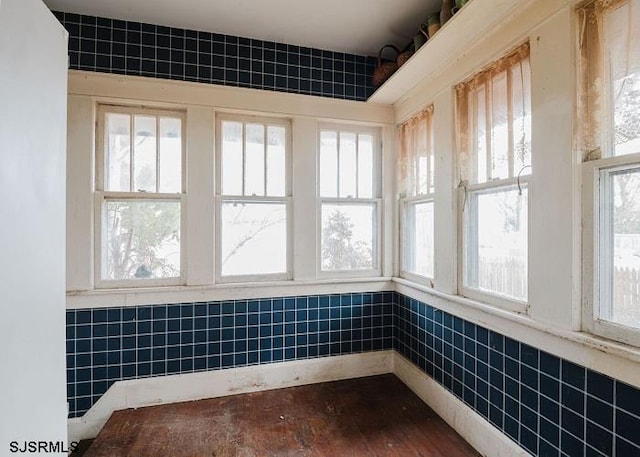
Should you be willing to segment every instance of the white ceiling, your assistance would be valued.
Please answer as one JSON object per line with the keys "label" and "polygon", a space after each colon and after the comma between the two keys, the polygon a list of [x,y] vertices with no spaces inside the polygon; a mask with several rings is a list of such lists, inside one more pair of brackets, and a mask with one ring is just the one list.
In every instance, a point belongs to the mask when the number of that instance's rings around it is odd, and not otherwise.
{"label": "white ceiling", "polygon": [[204,0],[43,0],[53,10],[76,13],[233,35],[363,55],[375,55],[382,46],[389,43],[403,46],[408,43],[417,30],[417,26],[426,19],[427,14],[439,10],[440,0]]}

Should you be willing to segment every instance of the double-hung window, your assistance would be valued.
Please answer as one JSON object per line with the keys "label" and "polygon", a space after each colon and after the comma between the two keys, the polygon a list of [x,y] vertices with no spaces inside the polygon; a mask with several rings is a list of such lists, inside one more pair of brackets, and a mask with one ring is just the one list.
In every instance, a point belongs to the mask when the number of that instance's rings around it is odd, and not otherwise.
{"label": "double-hung window", "polygon": [[399,126],[398,134],[399,158],[400,204],[402,213],[401,222],[402,245],[401,252],[401,276],[422,282],[426,279],[434,280],[434,184],[435,171],[433,125],[433,104],[426,109]]}
{"label": "double-hung window", "polygon": [[597,0],[582,6],[577,12],[582,24],[580,28],[580,73],[582,80],[579,113],[582,129],[580,146],[583,157],[583,254],[584,326],[586,330],[621,341],[640,346],[640,0]]}
{"label": "double-hung window", "polygon": [[96,285],[100,287],[112,287],[142,285],[169,285],[183,283],[183,211],[185,194],[184,165],[185,158],[184,137],[184,112],[101,105],[98,110],[98,120],[95,203],[96,213]]}
{"label": "double-hung window", "polygon": [[290,176],[290,123],[284,119],[226,115],[219,117],[217,124],[218,151],[217,174],[217,276],[222,281],[240,281],[270,279],[291,279],[290,216],[291,203]]}
{"label": "double-hung window", "polygon": [[321,234],[320,239],[320,273],[327,275],[346,274],[351,276],[380,274],[380,249],[379,245],[380,209],[380,175],[379,132],[375,129],[368,129],[363,127],[321,126],[319,134],[319,185]]}
{"label": "double-hung window", "polygon": [[528,178],[531,173],[531,125],[529,47],[527,42],[456,87],[457,103],[460,180],[462,217],[460,273],[461,294],[518,311],[526,310],[527,294],[528,228]]}

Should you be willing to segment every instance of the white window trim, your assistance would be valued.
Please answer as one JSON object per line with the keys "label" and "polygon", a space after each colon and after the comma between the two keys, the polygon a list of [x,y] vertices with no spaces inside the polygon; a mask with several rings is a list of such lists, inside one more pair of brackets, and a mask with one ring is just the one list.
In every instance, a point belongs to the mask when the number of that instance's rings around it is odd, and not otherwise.
{"label": "white window trim", "polygon": [[[468,214],[468,194],[472,192],[497,189],[504,189],[516,187],[526,188],[530,191],[529,184],[530,174],[519,178],[510,178],[490,181],[472,185],[460,186],[458,192],[458,206],[460,209],[458,212],[458,244],[460,248],[458,251],[458,294],[465,297],[502,308],[511,311],[522,314],[528,314],[529,308],[528,302],[521,301],[495,292],[487,292],[474,288],[466,286],[464,278],[465,272],[465,256],[467,248],[465,238],[465,231]],[[527,208],[528,218],[530,215],[530,206],[528,203]],[[530,231],[528,230],[527,238],[530,238]],[[530,265],[526,271],[530,271]],[[530,264],[528,255],[527,260]]]}
{"label": "white window trim", "polygon": [[[400,277],[429,287],[434,287],[435,283],[435,248],[434,251],[434,277],[419,274],[405,269],[406,263],[407,233],[408,226],[407,221],[407,211],[409,205],[413,204],[434,203],[434,222],[435,220],[435,194],[424,194],[411,197],[404,197],[399,199],[400,209],[400,250],[399,254],[400,262]],[[435,223],[434,226],[434,249],[436,244],[435,237]]]}
{"label": "white window trim", "polygon": [[[214,201],[215,209],[214,221],[215,241],[214,247],[215,265],[215,284],[221,284],[293,280],[293,208],[292,185],[292,124],[289,119],[275,116],[261,116],[224,113],[217,113],[215,121],[215,195]],[[239,201],[261,203],[285,203],[287,219],[286,230],[287,267],[285,273],[234,275],[222,275],[222,247],[221,212],[222,204],[229,201]],[[285,127],[285,175],[286,179],[285,188],[285,197],[262,196],[222,195],[222,152],[221,141],[222,137],[221,126],[223,121],[239,122],[244,124],[253,123],[265,125],[275,125]]]}
{"label": "white window trim", "polygon": [[[161,108],[140,107],[123,105],[113,105],[99,102],[96,106],[96,127],[94,201],[94,288],[99,289],[139,288],[150,287],[184,285],[187,277],[186,253],[187,249],[186,222],[186,163],[187,159],[186,146],[186,112]],[[180,201],[180,276],[172,278],[136,279],[130,280],[114,280],[102,279],[103,247],[102,243],[104,229],[103,224],[104,202],[111,199],[134,200],[153,200]],[[177,193],[104,191],[105,167],[105,152],[104,147],[105,113],[119,113],[131,115],[148,114],[156,116],[164,115],[181,119],[182,164],[181,171],[181,192]]]}
{"label": "white window trim", "polygon": [[601,213],[606,209],[602,206],[603,192],[600,185],[601,171],[640,167],[640,153],[609,157],[582,163],[582,223],[583,229],[582,260],[582,292],[583,300],[582,313],[583,331],[638,347],[640,346],[640,329],[635,329],[598,318],[599,307],[603,296],[608,290],[608,285],[603,288],[601,270],[600,253],[604,250],[602,241],[607,234],[601,230]]}
{"label": "white window trim", "polygon": [[[383,200],[380,196],[382,191],[382,148],[380,128],[350,124],[330,123],[318,123],[316,143],[317,157],[316,161],[317,167],[316,183],[317,201],[317,231],[316,252],[317,264],[316,277],[320,279],[343,278],[349,277],[353,278],[378,277],[382,275],[382,267],[383,263],[382,254],[382,241],[383,237],[382,228],[383,214],[382,216]],[[369,134],[373,136],[373,159],[374,163],[373,176],[373,198],[322,197],[320,193],[320,135],[322,131],[348,132],[358,134]],[[376,222],[373,228],[374,268],[358,270],[322,270],[322,208],[324,203],[345,204],[375,204]]]}

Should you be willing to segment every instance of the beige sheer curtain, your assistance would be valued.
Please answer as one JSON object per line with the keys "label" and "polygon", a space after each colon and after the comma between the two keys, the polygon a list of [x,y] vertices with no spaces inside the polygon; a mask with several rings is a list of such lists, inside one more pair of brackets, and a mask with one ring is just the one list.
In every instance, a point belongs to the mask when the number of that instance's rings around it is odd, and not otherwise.
{"label": "beige sheer curtain", "polygon": [[430,106],[405,122],[398,127],[398,150],[399,164],[398,168],[399,190],[402,196],[409,197],[420,195],[425,195],[433,193],[434,179],[434,158],[432,125],[434,106]]}
{"label": "beige sheer curtain", "polygon": [[639,122],[633,114],[638,112],[640,105],[637,93],[640,89],[640,0],[592,0],[579,6],[577,11],[580,25],[579,46],[579,76],[580,80],[577,119],[579,127],[578,132],[578,144],[584,160],[591,160],[614,154],[623,149],[618,146],[640,139],[640,129]]}
{"label": "beige sheer curtain", "polygon": [[458,166],[461,180],[471,184],[484,182],[493,179],[503,179],[515,176],[530,164],[530,98],[529,43],[526,42],[456,86],[456,124],[458,147]]}

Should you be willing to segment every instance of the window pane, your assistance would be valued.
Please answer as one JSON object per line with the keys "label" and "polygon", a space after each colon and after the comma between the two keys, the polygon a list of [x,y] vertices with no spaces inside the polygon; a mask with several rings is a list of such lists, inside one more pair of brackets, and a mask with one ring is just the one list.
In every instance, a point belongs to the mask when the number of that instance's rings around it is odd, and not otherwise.
{"label": "window pane", "polygon": [[180,210],[180,202],[175,201],[133,200],[106,200],[105,205],[103,227],[103,264],[102,279],[110,280],[180,277]]}
{"label": "window pane", "polygon": [[492,109],[491,150],[491,179],[503,179],[509,177],[509,164],[508,159],[509,153],[508,112],[507,72],[502,72],[494,77],[492,81]]}
{"label": "window pane", "polygon": [[246,124],[245,178],[245,195],[265,196],[265,151],[264,147],[265,137],[264,126],[260,124]]}
{"label": "window pane", "polygon": [[276,126],[268,126],[267,131],[267,196],[285,196],[286,190],[286,166],[285,157],[286,131],[284,127]]}
{"label": "window pane", "polygon": [[607,66],[608,78],[612,85],[611,91],[613,110],[613,131],[614,155],[620,155],[640,152],[640,47],[638,43],[640,39],[640,29],[638,25],[637,11],[633,10],[635,2],[630,2],[612,10],[604,16],[604,29],[607,54]]}
{"label": "window pane", "polygon": [[135,136],[134,145],[134,191],[139,191],[156,192],[156,117],[137,115],[134,119]]}
{"label": "window pane", "polygon": [[322,131],[320,134],[320,195],[323,197],[338,197],[338,169],[337,165],[338,161],[337,146],[337,133],[332,131]]}
{"label": "window pane", "polygon": [[347,132],[341,132],[339,136],[340,140],[339,157],[339,165],[340,169],[339,173],[340,185],[339,197],[357,197],[356,190],[357,172],[356,149],[356,137],[355,133]]}
{"label": "window pane", "polygon": [[405,232],[405,271],[430,278],[434,277],[434,202],[407,203],[406,213]]}
{"label": "window pane", "polygon": [[373,152],[373,139],[372,135],[364,134],[358,134],[358,198],[373,198],[373,173],[374,169]]}
{"label": "window pane", "polygon": [[322,233],[321,260],[322,270],[362,270],[375,268],[374,228],[376,224],[376,215],[375,204],[322,204]]}
{"label": "window pane", "polygon": [[487,178],[487,147],[486,102],[486,90],[484,84],[477,89],[475,96],[475,121],[476,143],[476,174],[477,172],[476,182],[481,183],[485,182]]}
{"label": "window pane", "polygon": [[159,192],[174,193],[181,192],[182,154],[181,120],[178,118],[160,118],[160,181]]}
{"label": "window pane", "polygon": [[531,168],[523,169],[523,167],[530,167],[531,163],[531,109],[530,102],[531,98],[530,89],[530,75],[528,59],[511,67],[512,91],[512,106],[513,116],[512,120],[513,140],[512,148],[514,156],[512,172],[513,176],[522,176],[531,174]]}
{"label": "window pane", "polygon": [[232,122],[222,121],[222,162],[221,166],[222,178],[222,193],[225,195],[243,195],[243,125],[238,122]]}
{"label": "window pane", "polygon": [[640,170],[636,168],[631,170],[627,170],[611,173],[610,185],[612,190],[609,194],[612,201],[606,202],[606,207],[612,208],[612,220],[608,222],[613,229],[609,232],[613,238],[607,244],[613,247],[612,253],[602,249],[606,256],[604,260],[611,266],[602,270],[611,272],[611,287],[607,289],[612,291],[612,297],[606,297],[601,304],[601,318],[631,327],[640,328]]}
{"label": "window pane", "polygon": [[417,194],[421,195],[425,195],[431,192],[430,179],[432,178],[431,171],[429,142],[427,126],[427,122],[420,122],[416,126],[414,146],[415,150],[415,169],[417,184]]}
{"label": "window pane", "polygon": [[225,276],[287,273],[287,226],[286,205],[282,203],[263,203],[223,202],[221,210],[221,275]]}
{"label": "window pane", "polygon": [[126,114],[106,113],[105,156],[106,164],[105,185],[105,190],[112,191],[130,191],[130,116]]}
{"label": "window pane", "polygon": [[[430,193],[434,193],[435,191],[435,152],[433,148],[432,146],[430,154],[428,157],[429,167],[429,183],[428,192]],[[433,141],[433,136],[432,139]]]}
{"label": "window pane", "polygon": [[527,189],[523,185],[521,196],[517,188],[504,188],[485,191],[471,192],[467,199],[467,215],[465,221],[465,273],[464,278],[465,286],[506,296],[518,300],[527,301],[527,255],[528,219],[527,215],[528,197]]}

